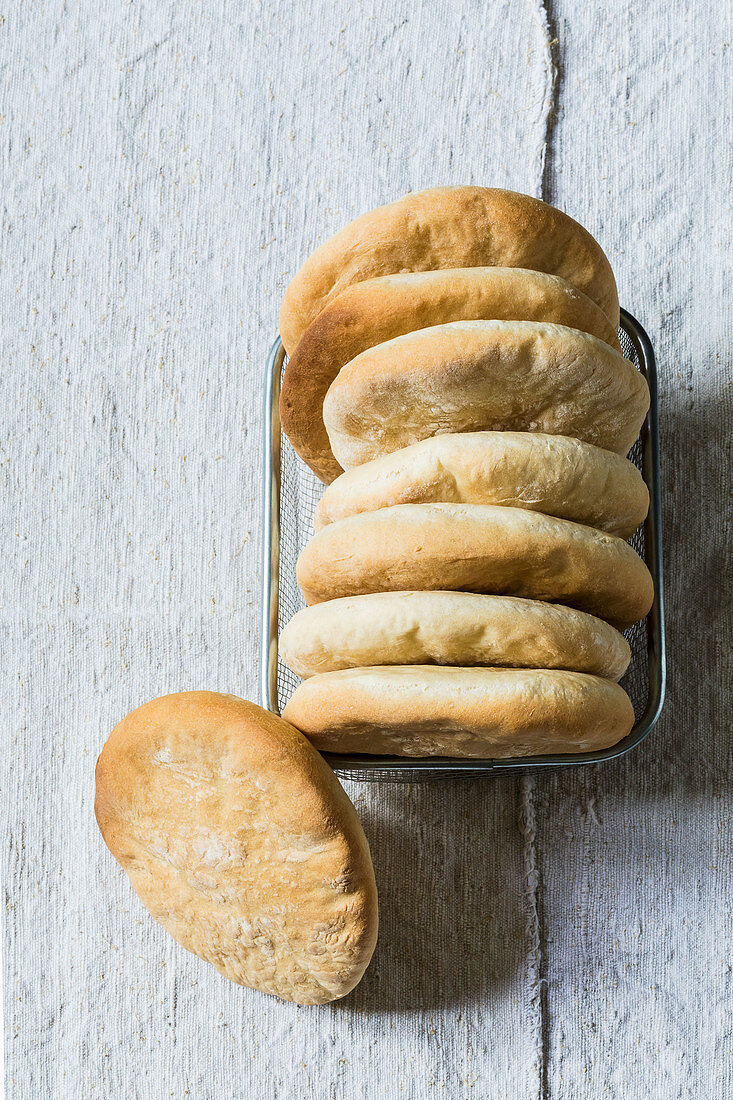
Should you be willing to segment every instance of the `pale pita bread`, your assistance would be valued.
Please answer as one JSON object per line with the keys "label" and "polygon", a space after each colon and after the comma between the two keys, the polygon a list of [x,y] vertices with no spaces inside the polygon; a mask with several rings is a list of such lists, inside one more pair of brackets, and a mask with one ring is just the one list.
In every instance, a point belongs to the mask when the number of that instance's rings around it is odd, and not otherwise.
{"label": "pale pita bread", "polygon": [[618,681],[630,662],[630,647],[622,634],[597,617],[557,604],[510,597],[451,591],[414,591],[366,594],[327,601],[300,610],[281,631],[278,648],[281,659],[301,677],[348,668],[384,665],[416,665],[421,664],[562,669],[585,672]]}
{"label": "pale pita bread", "polygon": [[596,527],[627,538],[647,516],[650,495],[639,470],[625,458],[569,437],[508,432],[472,432],[434,436],[353,468],[336,479],[325,491],[314,513],[314,529],[355,514],[398,504],[436,502],[499,505],[521,507]]}
{"label": "pale pita bread", "polygon": [[628,696],[617,684],[594,676],[564,671],[393,666],[331,672],[309,678],[299,685],[285,708],[284,716],[299,727],[321,751],[418,757],[500,758],[593,751],[613,746],[631,731],[635,716]]}
{"label": "pale pita bread", "polygon": [[480,430],[523,431],[570,436],[625,456],[636,439],[649,407],[649,389],[643,376],[629,361],[596,337],[562,326],[526,321],[464,321],[419,330],[370,348],[344,367],[330,387],[323,405],[323,416],[334,455],[345,470],[434,435]]}

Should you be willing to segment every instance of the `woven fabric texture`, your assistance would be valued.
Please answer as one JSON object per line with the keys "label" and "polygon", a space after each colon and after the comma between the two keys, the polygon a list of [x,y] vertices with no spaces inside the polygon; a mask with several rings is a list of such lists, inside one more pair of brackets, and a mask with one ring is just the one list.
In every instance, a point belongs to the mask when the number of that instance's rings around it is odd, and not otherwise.
{"label": "woven fabric texture", "polygon": [[[472,1097],[481,1100],[731,1097],[731,735],[724,695],[731,653],[725,599],[726,448],[730,439],[731,125],[724,108],[730,30],[723,7],[635,0],[613,5],[525,0],[312,3],[148,0],[106,4],[12,4],[1,28],[2,77],[4,371],[2,678],[3,955],[7,1091],[14,1100],[189,1096],[204,1100]],[[415,787],[348,785],[372,845],[381,898],[381,941],[364,981],[346,1001],[326,1008],[296,1008],[230,984],[170,940],[148,917],[101,842],[92,815],[94,760],[113,725],[137,703],[172,690],[211,688],[258,698],[262,372],[284,287],[315,244],[360,212],[410,190],[443,182],[484,182],[542,195],[582,220],[600,238],[618,273],[621,299],[651,332],[660,365],[671,686],[661,727],[631,759],[578,773]]]}

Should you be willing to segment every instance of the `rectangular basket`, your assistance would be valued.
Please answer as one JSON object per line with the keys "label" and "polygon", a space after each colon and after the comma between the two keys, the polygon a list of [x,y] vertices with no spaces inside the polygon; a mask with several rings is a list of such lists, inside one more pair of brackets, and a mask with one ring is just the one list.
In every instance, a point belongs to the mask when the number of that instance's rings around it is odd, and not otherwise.
{"label": "rectangular basket", "polygon": [[[649,616],[626,632],[632,655],[630,667],[621,682],[633,702],[636,721],[631,733],[614,747],[594,752],[503,759],[469,760],[337,754],[324,754],[339,776],[350,779],[406,782],[437,778],[481,776],[539,768],[576,766],[614,759],[636,747],[656,724],[663,705],[665,682],[665,653],[661,535],[657,386],[654,352],[648,335],[632,315],[622,309],[619,336],[624,354],[646,376],[651,396],[650,409],[638,439],[629,456],[640,469],[650,491],[650,516],[630,541],[652,572],[656,596]],[[313,533],[312,515],[324,487],[295,453],[280,427],[279,396],[285,353],[278,337],[267,361],[264,419],[264,498],[261,677],[262,706],[279,715],[300,680],[278,659],[278,631],[305,604],[296,582],[295,568],[298,555]]]}

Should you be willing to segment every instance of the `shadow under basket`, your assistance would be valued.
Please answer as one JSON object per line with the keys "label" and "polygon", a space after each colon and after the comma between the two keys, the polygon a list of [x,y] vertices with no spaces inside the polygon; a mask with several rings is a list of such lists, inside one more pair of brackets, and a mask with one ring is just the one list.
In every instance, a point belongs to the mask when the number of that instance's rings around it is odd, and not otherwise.
{"label": "shadow under basket", "polygon": [[[649,517],[629,542],[648,565],[654,581],[655,599],[648,616],[625,633],[631,648],[631,664],[621,683],[631,698],[636,721],[629,735],[611,748],[593,752],[500,759],[409,758],[392,756],[324,753],[325,757],[340,777],[353,780],[411,782],[430,779],[485,776],[552,767],[573,767],[615,759],[631,751],[650,733],[661,713],[665,688],[665,654],[659,469],[658,408],[656,365],[651,341],[639,322],[625,310],[621,310],[620,341],[624,355],[646,376],[650,392],[650,408],[640,434],[628,457],[641,471],[650,493]],[[281,430],[279,415],[280,386],[286,357],[279,337],[272,347],[267,363],[264,417],[264,488],[261,683],[262,706],[279,715],[299,682],[299,678],[278,658],[278,632],[305,603],[296,582],[296,564],[299,553],[313,533],[312,517],[324,486],[298,457]]]}

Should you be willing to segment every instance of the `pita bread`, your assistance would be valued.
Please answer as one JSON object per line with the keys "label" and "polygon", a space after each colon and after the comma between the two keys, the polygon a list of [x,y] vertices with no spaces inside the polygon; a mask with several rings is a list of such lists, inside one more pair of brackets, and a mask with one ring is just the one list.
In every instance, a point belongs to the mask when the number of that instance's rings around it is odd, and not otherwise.
{"label": "pita bread", "polygon": [[636,439],[649,407],[649,390],[644,378],[629,361],[594,336],[561,326],[525,321],[465,321],[418,330],[365,351],[343,368],[329,389],[322,410],[334,456],[345,470],[434,435],[480,430],[525,431],[570,436],[625,456]]}
{"label": "pita bread", "polygon": [[280,330],[285,348],[290,354],[311,322],[345,288],[366,279],[400,272],[484,266],[519,267],[559,275],[596,302],[616,328],[619,322],[618,294],[610,263],[594,238],[572,218],[535,198],[506,190],[468,186],[437,188],[416,193],[362,215],[323,244],[307,259],[286,290],[280,314]]}
{"label": "pita bread", "polygon": [[458,590],[516,596],[564,603],[624,627],[647,615],[653,599],[653,581],[643,561],[625,541],[592,528],[524,509],[494,506],[443,504],[408,504],[357,515],[325,527],[306,544],[297,561],[297,580],[308,604],[379,591]]}
{"label": "pita bread", "polygon": [[630,648],[622,634],[598,618],[561,605],[517,598],[451,591],[416,591],[367,594],[328,601],[300,610],[281,632],[278,649],[281,659],[300,677],[355,667],[422,664],[562,669],[585,672],[617,680],[623,675],[630,661]]}
{"label": "pita bread", "polygon": [[142,903],[180,944],[209,962],[229,979],[301,1004],[321,1004],[343,996],[357,984],[370,960],[377,934],[377,895],[368,845],[354,809],[331,770],[300,733],[288,723],[241,699],[209,692],[188,692],[156,699],[129,714],[111,734],[97,762],[95,814],[105,842],[127,873]]}
{"label": "pita bread", "polygon": [[330,672],[310,678],[299,685],[286,707],[283,715],[299,727],[321,751],[423,757],[500,758],[593,751],[614,745],[631,731],[634,721],[633,707],[626,693],[614,682],[580,673],[540,670],[443,668],[432,666],[393,666]]}
{"label": "pita bread", "polygon": [[499,432],[469,432],[431,437],[351,469],[340,476],[325,490],[314,515],[315,530],[348,516],[397,504],[438,502],[499,505],[525,508],[592,526],[628,538],[647,515],[650,495],[639,470],[628,459],[572,438],[535,433]]}
{"label": "pita bread", "polygon": [[409,332],[454,321],[480,319],[530,320],[556,323],[591,333],[621,352],[616,332],[603,311],[586,296],[559,277],[519,268],[480,267],[394,274],[356,283],[342,292],[317,317],[302,336],[286,366],[280,398],[281,426],[302,459],[327,483],[342,471],[333,455],[323,421],[323,402],[329,387],[343,366],[367,349]]}

